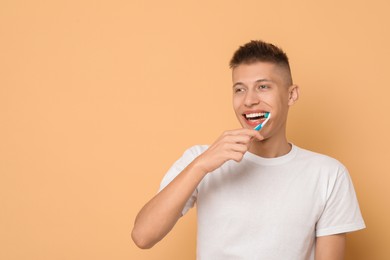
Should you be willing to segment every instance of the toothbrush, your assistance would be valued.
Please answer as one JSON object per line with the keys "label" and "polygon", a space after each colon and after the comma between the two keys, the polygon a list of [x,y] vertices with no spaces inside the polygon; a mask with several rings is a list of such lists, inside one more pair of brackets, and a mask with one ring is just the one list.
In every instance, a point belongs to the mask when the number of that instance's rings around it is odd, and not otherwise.
{"label": "toothbrush", "polygon": [[266,120],[261,123],[254,128],[254,130],[257,130],[258,131],[264,127],[267,122],[268,122],[271,117],[271,113],[270,112],[266,112],[264,116],[266,119]]}

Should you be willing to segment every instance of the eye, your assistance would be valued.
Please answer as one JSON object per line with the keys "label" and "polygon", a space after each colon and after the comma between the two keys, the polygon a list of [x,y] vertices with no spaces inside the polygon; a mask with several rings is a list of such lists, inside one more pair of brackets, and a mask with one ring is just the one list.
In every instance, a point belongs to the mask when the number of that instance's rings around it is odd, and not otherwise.
{"label": "eye", "polygon": [[234,93],[238,93],[246,91],[245,90],[245,89],[241,87],[236,87],[238,88],[234,88]]}
{"label": "eye", "polygon": [[264,89],[268,89],[270,87],[266,85],[259,85],[258,88],[262,90]]}

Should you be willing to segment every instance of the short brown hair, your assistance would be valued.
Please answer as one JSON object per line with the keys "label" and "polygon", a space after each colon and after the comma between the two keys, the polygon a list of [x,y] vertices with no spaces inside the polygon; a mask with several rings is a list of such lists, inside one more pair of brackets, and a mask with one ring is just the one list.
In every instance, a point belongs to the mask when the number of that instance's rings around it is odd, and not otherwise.
{"label": "short brown hair", "polygon": [[280,48],[270,43],[265,42],[260,40],[252,40],[237,49],[229,63],[231,69],[232,67],[233,69],[241,64],[248,64],[256,62],[270,62],[280,66],[286,68],[290,78],[292,84],[290,65],[288,58],[285,52]]}

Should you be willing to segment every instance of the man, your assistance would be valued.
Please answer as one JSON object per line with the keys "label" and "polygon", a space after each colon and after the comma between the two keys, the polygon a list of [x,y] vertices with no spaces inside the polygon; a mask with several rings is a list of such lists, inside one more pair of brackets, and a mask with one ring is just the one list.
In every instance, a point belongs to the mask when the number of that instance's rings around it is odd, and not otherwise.
{"label": "man", "polygon": [[[242,259],[287,260],[335,260],[344,259],[345,233],[361,229],[365,227],[359,208],[354,189],[347,170],[340,162],[327,156],[308,151],[289,143],[286,137],[286,123],[289,108],[298,100],[299,94],[298,86],[293,84],[288,59],[285,53],[274,45],[260,41],[252,41],[238,48],[231,60],[233,87],[233,108],[242,128],[224,132],[211,146],[195,146],[187,150],[184,154],[171,168],[163,179],[160,192],[144,206],[137,216],[132,234],[133,239],[140,248],[150,248],[167,234],[173,227],[179,218],[187,212],[196,202],[198,219],[197,259],[215,260]],[[261,130],[256,132],[253,128],[263,122],[269,112],[270,118]]]}

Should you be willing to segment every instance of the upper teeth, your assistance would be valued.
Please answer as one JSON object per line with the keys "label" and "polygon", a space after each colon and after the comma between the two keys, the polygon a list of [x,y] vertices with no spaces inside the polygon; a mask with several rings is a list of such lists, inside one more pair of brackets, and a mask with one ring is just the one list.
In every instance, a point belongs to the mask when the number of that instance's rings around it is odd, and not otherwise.
{"label": "upper teeth", "polygon": [[265,115],[265,113],[252,113],[244,115],[247,117],[245,118],[251,118],[260,117]]}

